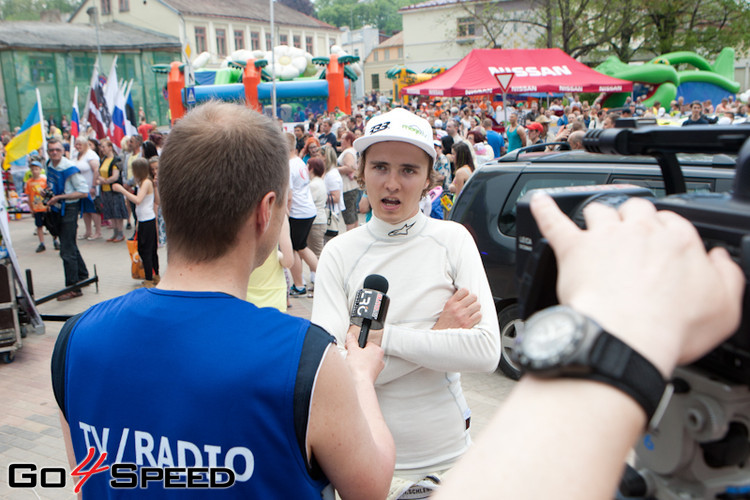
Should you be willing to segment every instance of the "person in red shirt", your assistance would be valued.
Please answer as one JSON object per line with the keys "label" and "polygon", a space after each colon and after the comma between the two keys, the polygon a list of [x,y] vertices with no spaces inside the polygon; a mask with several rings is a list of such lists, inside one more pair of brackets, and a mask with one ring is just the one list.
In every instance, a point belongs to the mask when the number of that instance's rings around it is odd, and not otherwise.
{"label": "person in red shirt", "polygon": [[154,125],[147,123],[145,117],[142,117],[140,123],[137,129],[139,133],[143,139],[145,141],[149,140],[149,135],[152,130],[156,128]]}

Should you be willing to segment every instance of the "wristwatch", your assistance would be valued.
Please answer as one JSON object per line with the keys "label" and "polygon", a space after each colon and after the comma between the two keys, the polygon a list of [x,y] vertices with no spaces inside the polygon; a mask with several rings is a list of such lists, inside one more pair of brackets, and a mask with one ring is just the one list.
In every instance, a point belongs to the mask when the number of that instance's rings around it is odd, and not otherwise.
{"label": "wristwatch", "polygon": [[524,370],[541,377],[559,377],[578,378],[597,381],[610,385],[624,392],[636,400],[645,411],[649,421],[653,417],[666,387],[666,382],[653,364],[616,337],[607,332],[593,320],[566,306],[554,306],[535,313],[525,322],[516,340],[516,358]]}

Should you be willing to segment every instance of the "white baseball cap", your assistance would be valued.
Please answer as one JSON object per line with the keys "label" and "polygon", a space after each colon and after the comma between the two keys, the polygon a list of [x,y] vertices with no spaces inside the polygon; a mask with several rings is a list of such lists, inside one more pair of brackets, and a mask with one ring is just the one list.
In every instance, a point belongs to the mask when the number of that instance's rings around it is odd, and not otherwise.
{"label": "white baseball cap", "polygon": [[405,142],[420,148],[428,154],[433,160],[437,157],[433,144],[433,135],[432,128],[428,121],[402,108],[396,108],[390,112],[374,117],[367,123],[364,136],[354,140],[353,147],[360,153],[375,143],[390,141]]}

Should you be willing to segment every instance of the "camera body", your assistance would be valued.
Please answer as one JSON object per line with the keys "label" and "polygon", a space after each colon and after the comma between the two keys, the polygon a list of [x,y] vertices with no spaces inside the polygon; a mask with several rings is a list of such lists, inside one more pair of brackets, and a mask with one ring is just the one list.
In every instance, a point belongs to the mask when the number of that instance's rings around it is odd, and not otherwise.
{"label": "camera body", "polygon": [[49,204],[50,200],[54,197],[54,193],[52,189],[50,188],[45,188],[45,189],[41,191],[42,201],[42,202],[45,206],[49,206]]}
{"label": "camera body", "polygon": [[[731,337],[707,355],[691,365],[676,370],[660,405],[661,410],[635,448],[635,467],[627,466],[620,487],[620,493],[626,497],[691,500],[710,498],[745,498],[750,489],[750,344],[750,302],[747,285],[750,272],[750,127],[696,126],[684,129],[654,127],[643,129],[616,129],[590,131],[584,140],[584,147],[590,151],[624,154],[650,154],[658,158],[668,196],[656,200],[646,188],[627,185],[614,185],[545,189],[569,217],[581,227],[586,227],[581,210],[593,201],[618,206],[632,196],[648,197],[659,210],[670,210],[688,219],[696,228],[708,249],[718,246],[726,248],[745,273],[746,280],[741,325]],[[521,319],[525,320],[536,311],[558,303],[556,295],[557,268],[553,252],[540,233],[530,211],[531,191],[517,203],[517,277],[519,281],[519,306]],[[732,194],[706,193],[685,193],[685,183],[675,155],[680,152],[719,154],[738,154]]]}
{"label": "camera body", "polygon": [[[708,126],[715,140],[712,145],[704,144],[698,152],[691,148],[695,127],[678,130],[670,129],[664,132],[672,137],[671,141],[659,141],[659,127],[643,129],[608,129],[603,140],[601,131],[588,132],[583,145],[590,151],[602,151],[602,141],[613,146],[617,154],[633,154],[631,144],[639,140],[648,141],[647,152],[655,156],[672,154],[683,149],[689,152],[724,153],[739,152],[733,192],[728,194],[702,192],[673,194],[655,200],[646,188],[627,185],[584,186],[545,190],[565,213],[580,226],[584,227],[582,208],[595,201],[616,206],[633,196],[650,198],[658,210],[670,210],[683,216],[695,226],[708,249],[718,246],[726,248],[745,273],[746,279],[750,277],[750,140],[750,127],[726,127]],[[532,191],[518,201],[517,272],[519,283],[519,303],[521,319],[525,320],[536,311],[558,303],[555,292],[557,271],[553,253],[539,232],[529,207]],[[731,382],[750,385],[750,296],[746,287],[741,325],[735,334],[716,349],[697,362],[695,366]],[[669,169],[662,166],[666,186],[684,184],[680,174],[678,180]],[[682,136],[684,147],[674,143],[675,132]],[[639,146],[634,154],[644,154],[643,147]],[[733,141],[730,146],[723,138]]]}

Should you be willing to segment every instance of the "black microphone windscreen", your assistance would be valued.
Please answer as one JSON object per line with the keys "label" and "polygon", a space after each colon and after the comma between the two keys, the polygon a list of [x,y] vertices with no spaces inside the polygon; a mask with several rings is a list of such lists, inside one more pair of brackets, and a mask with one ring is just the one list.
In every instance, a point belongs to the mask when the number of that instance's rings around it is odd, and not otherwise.
{"label": "black microphone windscreen", "polygon": [[386,278],[380,275],[376,274],[371,274],[366,277],[364,281],[363,288],[368,289],[375,290],[385,294],[388,290],[389,284]]}

